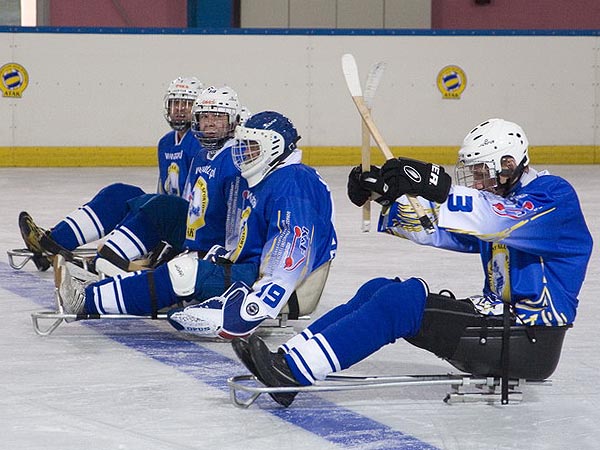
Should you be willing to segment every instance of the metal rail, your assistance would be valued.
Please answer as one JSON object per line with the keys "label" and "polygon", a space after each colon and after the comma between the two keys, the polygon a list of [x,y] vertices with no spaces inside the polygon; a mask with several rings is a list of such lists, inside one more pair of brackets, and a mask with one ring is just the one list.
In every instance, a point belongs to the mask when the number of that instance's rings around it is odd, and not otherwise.
{"label": "metal rail", "polygon": [[[501,384],[500,378],[488,377],[475,377],[463,374],[447,374],[445,375],[411,375],[389,376],[353,376],[333,375],[329,376],[324,380],[310,386],[290,387],[268,387],[263,385],[252,375],[242,375],[229,378],[227,382],[230,389],[230,397],[233,404],[241,408],[248,408],[262,394],[279,393],[304,392],[347,391],[396,387],[449,385],[452,389],[443,400],[447,403],[464,402],[471,400],[477,400],[496,401],[500,399],[500,393],[495,391]],[[521,393],[515,390],[523,380],[512,379],[508,382],[512,400],[520,400]]]}

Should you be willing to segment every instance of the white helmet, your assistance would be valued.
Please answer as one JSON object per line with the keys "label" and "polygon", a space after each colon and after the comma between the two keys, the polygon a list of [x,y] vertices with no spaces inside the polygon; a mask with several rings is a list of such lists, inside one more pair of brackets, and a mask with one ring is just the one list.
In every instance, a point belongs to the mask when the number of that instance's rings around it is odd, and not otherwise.
{"label": "white helmet", "polygon": [[296,148],[296,143],[300,138],[295,127],[288,118],[277,112],[271,111],[263,111],[252,116],[247,120],[244,126],[238,126],[235,131],[236,142],[232,150],[233,159],[234,163],[248,183],[249,187],[255,186],[291,154]]}
{"label": "white helmet", "polygon": [[[217,87],[211,86],[202,91],[194,103],[192,114],[192,130],[195,136],[206,149],[211,150],[217,149],[225,143],[228,139],[232,138],[235,128],[240,123],[240,111],[241,109],[237,93],[231,88],[227,86]],[[201,130],[200,123],[200,118],[203,113],[219,113],[228,115],[228,126],[222,132],[208,136]]]}
{"label": "white helmet", "polygon": [[190,127],[191,121],[191,111],[193,103],[203,87],[202,83],[196,77],[183,78],[185,77],[178,77],[170,83],[164,98],[164,114],[165,118],[173,130],[181,131]]}
{"label": "white helmet", "polygon": [[[509,179],[502,187],[504,192],[519,179],[525,167],[529,164],[528,147],[528,140],[520,125],[501,119],[490,119],[477,126],[467,134],[459,151],[456,169],[457,184],[474,187],[474,169],[477,168],[478,177],[485,177],[485,184],[484,188],[494,191],[499,185],[498,177],[501,175]],[[512,157],[516,166],[514,170],[502,170],[502,159],[506,157]]]}
{"label": "white helmet", "polygon": [[240,125],[244,125],[248,118],[250,118],[252,115],[251,111],[245,106],[242,106],[240,110]]}

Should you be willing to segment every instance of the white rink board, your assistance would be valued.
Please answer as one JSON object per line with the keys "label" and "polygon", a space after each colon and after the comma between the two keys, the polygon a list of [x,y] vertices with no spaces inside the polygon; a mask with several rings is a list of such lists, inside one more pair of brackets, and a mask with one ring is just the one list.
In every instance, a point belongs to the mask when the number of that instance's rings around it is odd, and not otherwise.
{"label": "white rink board", "polygon": [[[388,66],[374,100],[374,117],[389,145],[456,146],[473,124],[487,117],[504,117],[520,123],[527,131],[530,141],[538,145],[597,145],[600,116],[597,100],[600,96],[599,38],[591,36],[392,36],[256,35],[191,35],[0,33],[0,61],[22,64],[29,73],[29,85],[21,99],[0,98],[0,146],[154,146],[158,135],[169,130],[162,116],[162,98],[169,81],[179,75],[195,75],[207,84],[228,84],[238,91],[241,102],[255,112],[266,109],[280,110],[289,116],[301,132],[304,146],[349,146],[360,142],[358,118],[345,86],[340,66],[340,55],[349,52],[355,54],[363,81],[370,66],[384,60]],[[460,100],[443,100],[436,84],[437,73],[446,65],[457,65],[465,71],[468,85]]]}

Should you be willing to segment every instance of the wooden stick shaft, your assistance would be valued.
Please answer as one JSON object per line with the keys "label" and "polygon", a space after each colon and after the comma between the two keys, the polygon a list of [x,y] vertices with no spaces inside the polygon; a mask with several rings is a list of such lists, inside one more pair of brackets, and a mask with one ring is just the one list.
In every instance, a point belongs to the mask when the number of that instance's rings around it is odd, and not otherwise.
{"label": "wooden stick shaft", "polygon": [[[362,96],[355,96],[357,97],[352,97],[365,125],[368,129],[379,148],[387,160],[395,158],[387,145],[375,124],[372,118],[369,110],[364,103],[364,100]],[[422,205],[414,196],[407,196],[408,200],[414,210],[419,218],[428,218]]]}
{"label": "wooden stick shaft", "polygon": [[[371,163],[370,159],[370,151],[371,137],[368,129],[365,123],[361,120],[362,137],[361,160],[361,164],[363,173],[370,170]],[[367,201],[362,208],[362,228],[364,232],[368,232],[370,230],[371,212],[371,202]]]}
{"label": "wooden stick shaft", "polygon": [[395,158],[393,155],[376,126],[372,118],[369,110],[365,105],[363,97],[352,97],[355,104],[360,114],[365,125],[368,129],[375,142],[380,150],[383,154],[386,159],[387,160]]}

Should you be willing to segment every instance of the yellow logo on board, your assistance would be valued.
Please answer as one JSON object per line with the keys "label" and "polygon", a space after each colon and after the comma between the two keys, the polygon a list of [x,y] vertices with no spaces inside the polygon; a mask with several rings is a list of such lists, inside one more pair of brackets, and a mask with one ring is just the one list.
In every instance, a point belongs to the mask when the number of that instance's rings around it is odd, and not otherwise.
{"label": "yellow logo on board", "polygon": [[0,88],[2,91],[3,97],[21,98],[23,91],[27,88],[29,79],[28,74],[24,67],[15,63],[8,63],[1,67],[0,68]]}
{"label": "yellow logo on board", "polygon": [[459,99],[467,84],[467,80],[465,72],[459,67],[452,64],[441,69],[437,76],[437,85],[444,99]]}

